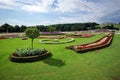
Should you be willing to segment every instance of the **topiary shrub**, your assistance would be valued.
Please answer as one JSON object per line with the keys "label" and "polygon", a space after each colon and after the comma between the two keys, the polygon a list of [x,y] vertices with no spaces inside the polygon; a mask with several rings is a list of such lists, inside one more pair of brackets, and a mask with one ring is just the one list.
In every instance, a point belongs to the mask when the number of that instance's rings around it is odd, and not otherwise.
{"label": "topiary shrub", "polygon": [[33,43],[34,39],[38,37],[40,34],[39,35],[39,30],[36,28],[27,28],[25,31],[26,37],[27,35],[30,39],[31,37],[31,46],[33,50]]}

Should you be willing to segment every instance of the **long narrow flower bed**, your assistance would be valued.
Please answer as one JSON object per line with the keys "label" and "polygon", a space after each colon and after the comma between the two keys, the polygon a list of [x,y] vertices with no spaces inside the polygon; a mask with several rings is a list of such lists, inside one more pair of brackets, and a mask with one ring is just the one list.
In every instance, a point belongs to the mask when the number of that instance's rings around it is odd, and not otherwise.
{"label": "long narrow flower bed", "polygon": [[98,40],[94,42],[89,43],[80,45],[74,45],[66,47],[68,49],[75,50],[77,52],[86,52],[90,50],[94,50],[105,47],[106,46],[110,44],[113,38],[114,34],[115,33],[111,33],[107,34],[106,36],[104,36]]}
{"label": "long narrow flower bed", "polygon": [[67,35],[67,36],[75,38],[89,38],[95,35],[91,34],[73,34],[71,35]]}
{"label": "long narrow flower bed", "polygon": [[65,33],[54,31],[56,32],[42,32],[39,34],[44,35],[63,35]]}
{"label": "long narrow flower bed", "polygon": [[19,37],[21,35],[15,34],[7,34],[3,35],[0,35],[0,39],[4,39],[13,38]]}

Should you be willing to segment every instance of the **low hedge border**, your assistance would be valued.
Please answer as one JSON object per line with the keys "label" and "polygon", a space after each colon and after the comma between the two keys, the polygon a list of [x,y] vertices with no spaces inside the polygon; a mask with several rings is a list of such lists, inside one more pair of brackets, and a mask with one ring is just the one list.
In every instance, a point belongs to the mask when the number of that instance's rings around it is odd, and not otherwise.
{"label": "low hedge border", "polygon": [[51,56],[51,54],[48,50],[46,53],[39,55],[32,56],[24,57],[17,57],[12,54],[10,55],[9,60],[13,62],[17,62],[21,63],[26,62],[32,62],[36,61],[41,60],[50,56]]}
{"label": "low hedge border", "polygon": [[50,41],[48,39],[40,40],[40,43],[49,44],[61,44],[73,42],[75,41],[74,38],[69,39],[71,40],[60,42],[43,42],[46,41]]}

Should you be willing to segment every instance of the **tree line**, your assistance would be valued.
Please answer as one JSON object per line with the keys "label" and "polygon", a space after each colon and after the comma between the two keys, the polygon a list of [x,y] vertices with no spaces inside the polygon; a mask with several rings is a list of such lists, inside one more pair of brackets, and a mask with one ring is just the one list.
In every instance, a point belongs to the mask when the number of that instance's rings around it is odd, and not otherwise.
{"label": "tree line", "polygon": [[0,32],[8,32],[6,33],[11,32],[24,32],[27,27],[27,26],[22,25],[22,26],[17,25],[13,26],[7,23],[6,23],[0,26]]}
{"label": "tree line", "polygon": [[[62,24],[61,24],[48,25],[48,26],[43,25],[29,26],[22,25],[22,26],[17,25],[13,26],[7,23],[4,24],[0,26],[0,32],[8,32],[6,33],[11,32],[24,32],[27,27],[35,27],[41,31],[41,32],[45,32],[51,30],[49,29],[56,31],[77,31],[86,30],[101,29],[101,28],[104,29],[114,29],[118,30],[120,28],[116,28],[113,24],[107,25],[105,25],[101,27],[101,25],[95,22],[89,22],[87,23],[76,23]],[[52,27],[54,28],[49,28]],[[120,23],[119,24],[120,26]]]}

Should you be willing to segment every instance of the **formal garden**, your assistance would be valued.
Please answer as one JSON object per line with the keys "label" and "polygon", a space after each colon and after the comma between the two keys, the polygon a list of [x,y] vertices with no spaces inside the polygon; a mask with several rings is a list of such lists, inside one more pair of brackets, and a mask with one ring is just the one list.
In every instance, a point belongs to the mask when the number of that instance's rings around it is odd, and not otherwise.
{"label": "formal garden", "polygon": [[117,34],[113,32],[106,32],[108,33],[103,32],[99,32],[89,33],[89,31],[85,32],[70,32],[66,33],[60,32],[39,32],[36,28],[32,29],[28,28],[24,33],[19,33],[13,34],[15,33],[9,34],[10,33],[4,34],[3,33],[1,37],[0,35],[0,66],[1,64],[0,71],[0,80],[120,80],[120,50],[119,52],[120,46],[119,42],[120,36],[120,34]]}

